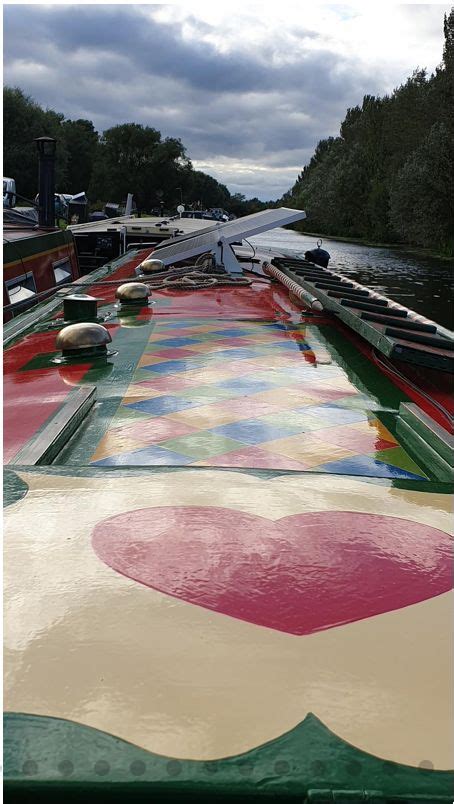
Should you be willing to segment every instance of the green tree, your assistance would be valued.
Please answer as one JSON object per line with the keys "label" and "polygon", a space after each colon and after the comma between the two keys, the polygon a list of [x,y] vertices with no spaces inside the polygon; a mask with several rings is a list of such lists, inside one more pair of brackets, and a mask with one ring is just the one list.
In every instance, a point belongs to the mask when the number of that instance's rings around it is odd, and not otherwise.
{"label": "green tree", "polygon": [[90,196],[107,200],[121,202],[125,201],[128,193],[133,192],[138,202],[143,206],[146,189],[146,178],[153,151],[160,141],[160,133],[154,129],[136,124],[123,124],[111,128],[103,132],[98,145],[97,158],[92,173],[90,187]]}
{"label": "green tree", "polygon": [[51,110],[44,110],[29,97],[25,95],[21,89],[4,87],[3,125],[4,135],[4,174],[15,178],[17,190],[20,195],[33,198],[38,190],[38,156],[34,139],[43,136],[49,136],[57,139],[56,183],[63,191],[67,173],[68,153],[65,141],[62,135],[62,124],[64,116]]}
{"label": "green tree", "polygon": [[247,213],[245,213],[246,198],[242,193],[236,193],[231,196],[230,203],[229,211],[238,217],[242,216]]}
{"label": "green tree", "polygon": [[219,183],[216,179],[201,171],[192,170],[187,177],[184,193],[184,199],[187,205],[198,206],[202,208],[218,207],[225,208],[230,208],[231,200],[230,194],[226,186]]}
{"label": "green tree", "polygon": [[183,189],[192,170],[192,165],[186,154],[186,150],[180,139],[168,137],[159,142],[153,153],[146,175],[147,179],[147,185],[143,194],[145,207],[149,209],[154,198],[158,197],[155,191],[159,191],[159,198],[170,212],[174,211],[180,200],[180,192],[179,187]]}
{"label": "green tree", "polygon": [[416,151],[409,156],[396,178],[391,192],[390,207],[390,218],[397,232],[408,242],[427,247],[440,246],[452,253],[454,249],[454,232],[453,228],[454,214],[454,144],[448,127],[442,122],[432,126],[427,137]]}
{"label": "green tree", "polygon": [[449,15],[444,14],[444,26],[443,24],[444,36],[443,61],[446,71],[450,73],[451,81],[454,76],[454,8],[452,8]]}
{"label": "green tree", "polygon": [[166,206],[173,205],[177,194],[176,188],[184,183],[190,164],[183,145],[179,139],[169,138],[162,140],[160,132],[153,128],[134,123],[129,123],[116,126],[104,131],[99,143],[90,186],[90,196],[123,203],[129,193],[133,193],[138,207],[147,210],[162,203]]}
{"label": "green tree", "polygon": [[82,119],[73,121],[65,120],[62,124],[62,133],[68,155],[66,182],[65,192],[74,193],[88,190],[96,154],[98,142],[98,135],[91,121]]}

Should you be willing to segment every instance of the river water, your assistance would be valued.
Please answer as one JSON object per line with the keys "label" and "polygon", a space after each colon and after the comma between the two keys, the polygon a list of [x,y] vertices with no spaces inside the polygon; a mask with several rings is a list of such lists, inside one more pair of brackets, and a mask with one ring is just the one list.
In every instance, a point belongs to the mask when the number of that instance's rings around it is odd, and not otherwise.
{"label": "river water", "polygon": [[[370,287],[409,308],[450,329],[454,329],[454,272],[452,262],[419,256],[399,250],[371,247],[323,238],[323,246],[331,255],[329,267],[351,277],[360,283]],[[317,238],[282,228],[278,228],[250,238],[250,242],[257,246],[292,252],[304,257],[304,252],[316,246]]]}

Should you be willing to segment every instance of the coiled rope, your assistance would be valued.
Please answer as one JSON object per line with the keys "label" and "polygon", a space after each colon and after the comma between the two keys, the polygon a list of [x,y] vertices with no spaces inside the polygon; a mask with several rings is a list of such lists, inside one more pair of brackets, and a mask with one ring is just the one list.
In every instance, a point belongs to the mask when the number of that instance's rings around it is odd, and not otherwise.
{"label": "coiled rope", "polygon": [[200,255],[195,264],[178,268],[171,266],[164,271],[157,271],[152,274],[141,275],[137,278],[145,280],[151,290],[168,289],[192,291],[201,290],[218,286],[249,286],[253,281],[245,277],[234,278],[223,270],[219,270],[215,265],[211,253]]}

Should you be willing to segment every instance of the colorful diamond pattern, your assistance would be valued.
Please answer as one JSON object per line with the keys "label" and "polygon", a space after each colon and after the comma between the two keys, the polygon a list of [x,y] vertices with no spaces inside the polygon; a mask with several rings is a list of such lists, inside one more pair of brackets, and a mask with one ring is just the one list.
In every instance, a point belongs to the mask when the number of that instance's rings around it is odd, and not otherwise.
{"label": "colorful diamond pattern", "polygon": [[426,475],[404,450],[375,414],[380,406],[376,399],[355,387],[341,367],[332,362],[325,344],[317,338],[317,329],[312,326],[308,339],[303,324],[253,321],[238,327],[230,320],[183,318],[178,321],[160,321],[147,344],[122,403],[92,457],[92,463],[100,465],[180,465],[242,467],[303,471],[307,469],[374,477],[424,479]]}
{"label": "colorful diamond pattern", "polygon": [[273,425],[258,419],[248,419],[219,426],[212,431],[217,433],[247,444],[258,444],[277,439],[285,438],[301,431],[299,427]]}

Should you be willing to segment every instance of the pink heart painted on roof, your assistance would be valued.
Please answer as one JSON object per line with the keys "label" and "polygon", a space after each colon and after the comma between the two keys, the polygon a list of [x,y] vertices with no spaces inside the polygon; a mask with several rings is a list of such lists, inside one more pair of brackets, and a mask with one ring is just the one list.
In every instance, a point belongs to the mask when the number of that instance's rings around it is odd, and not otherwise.
{"label": "pink heart painted on roof", "polygon": [[145,508],[125,513],[100,522],[93,532],[93,547],[100,559],[119,573],[140,583],[187,602],[258,625],[297,635],[308,634],[398,609],[438,595],[451,588],[451,543],[448,535],[440,530],[404,519],[356,512],[326,511],[288,516],[276,521],[226,508],[193,506]]}

